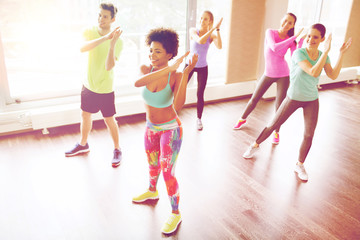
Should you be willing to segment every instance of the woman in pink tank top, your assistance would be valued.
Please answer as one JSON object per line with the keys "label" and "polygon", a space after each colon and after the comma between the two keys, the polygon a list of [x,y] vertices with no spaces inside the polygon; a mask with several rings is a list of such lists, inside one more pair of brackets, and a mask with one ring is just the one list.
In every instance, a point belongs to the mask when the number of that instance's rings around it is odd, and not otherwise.
{"label": "woman in pink tank top", "polygon": [[[298,44],[295,39],[299,36],[303,29],[302,29],[294,36],[294,29],[297,18],[293,13],[288,13],[282,18],[279,30],[271,29],[266,30],[264,46],[265,64],[265,70],[264,74],[259,81],[253,94],[242,115],[234,127],[237,130],[242,128],[246,124],[246,120],[248,116],[255,108],[258,102],[267,90],[273,83],[277,83],[277,90],[275,106],[276,111],[286,96],[286,92],[289,86],[289,67],[284,57],[289,48],[292,54],[297,48],[301,48],[305,35],[300,40]],[[274,132],[273,144],[279,144],[279,135],[280,125]]]}

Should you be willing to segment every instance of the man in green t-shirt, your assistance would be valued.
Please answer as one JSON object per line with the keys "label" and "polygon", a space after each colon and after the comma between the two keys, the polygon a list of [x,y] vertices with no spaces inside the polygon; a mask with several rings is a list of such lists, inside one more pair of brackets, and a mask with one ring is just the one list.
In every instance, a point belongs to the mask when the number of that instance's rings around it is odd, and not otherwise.
{"label": "man in green t-shirt", "polygon": [[114,76],[113,69],[122,49],[122,42],[119,38],[122,33],[120,26],[111,31],[111,25],[115,20],[115,16],[117,12],[117,8],[113,4],[101,3],[98,19],[99,25],[85,30],[84,34],[85,41],[81,48],[81,52],[88,52],[88,61],[87,78],[83,83],[83,87],[81,93],[81,108],[82,112],[81,127],[81,137],[80,142],[76,144],[74,148],[64,153],[68,157],[82,153],[89,152],[89,146],[87,140],[92,127],[92,123],[91,114],[101,111],[103,117],[114,143],[114,156],[112,162],[112,167],[117,167],[120,165],[122,154],[119,144],[119,135],[118,126],[114,116],[116,114],[115,105],[115,99],[113,87],[113,80]]}

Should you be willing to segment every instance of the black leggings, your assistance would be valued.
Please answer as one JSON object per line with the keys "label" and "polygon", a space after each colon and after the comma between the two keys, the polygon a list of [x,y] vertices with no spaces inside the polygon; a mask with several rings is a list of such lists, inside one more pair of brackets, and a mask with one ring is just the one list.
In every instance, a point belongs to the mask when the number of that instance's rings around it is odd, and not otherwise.
{"label": "black leggings", "polygon": [[[263,75],[260,79],[253,94],[246,107],[241,118],[246,119],[250,113],[254,110],[257,104],[261,98],[272,84],[273,84],[275,81],[277,85],[277,89],[275,105],[276,110],[277,110],[284,99],[285,99],[287,90],[289,86],[289,76],[278,78],[273,78]],[[279,133],[280,128],[280,126],[274,130]]]}
{"label": "black leggings", "polygon": [[264,128],[256,140],[256,143],[259,144],[266,140],[270,136],[274,129],[279,127],[299,108],[303,108],[304,122],[305,126],[304,133],[304,137],[300,148],[299,157],[299,162],[304,162],[312,144],[312,141],[317,123],[318,118],[319,104],[318,98],[317,100],[307,102],[292,100],[287,96],[280,106],[274,117],[268,126]]}
{"label": "black leggings", "polygon": [[[194,72],[198,73],[197,74],[198,87],[197,90],[197,116],[200,120],[201,119],[204,107],[204,94],[207,82],[208,74],[208,66],[204,67],[198,68],[194,68],[190,73],[188,77],[188,82],[189,82]],[[187,64],[186,63],[185,68],[189,65]]]}

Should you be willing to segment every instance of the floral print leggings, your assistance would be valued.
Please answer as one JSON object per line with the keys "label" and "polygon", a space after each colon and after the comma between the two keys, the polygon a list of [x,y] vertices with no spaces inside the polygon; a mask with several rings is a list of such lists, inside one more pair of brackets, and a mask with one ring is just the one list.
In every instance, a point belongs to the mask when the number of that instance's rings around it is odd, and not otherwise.
{"label": "floral print leggings", "polygon": [[162,171],[171,205],[173,211],[177,211],[179,203],[179,196],[178,183],[175,177],[175,171],[176,161],[181,147],[182,139],[182,128],[180,119],[176,118],[168,122],[161,124],[154,124],[147,120],[145,135],[145,149],[149,165],[150,183],[150,188],[156,189],[158,178],[161,171]]}

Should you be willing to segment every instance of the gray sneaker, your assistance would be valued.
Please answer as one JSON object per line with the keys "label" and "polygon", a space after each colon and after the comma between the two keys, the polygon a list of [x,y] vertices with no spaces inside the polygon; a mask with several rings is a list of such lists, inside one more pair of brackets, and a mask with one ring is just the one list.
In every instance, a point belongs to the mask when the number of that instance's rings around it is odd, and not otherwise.
{"label": "gray sneaker", "polygon": [[122,159],[122,154],[121,150],[115,149],[114,151],[114,155],[112,161],[112,167],[115,168],[119,166]]}
{"label": "gray sneaker", "polygon": [[78,143],[77,143],[74,148],[66,152],[65,151],[65,156],[68,157],[74,156],[82,153],[86,153],[90,151],[88,143],[87,142],[85,146],[83,146]]}

